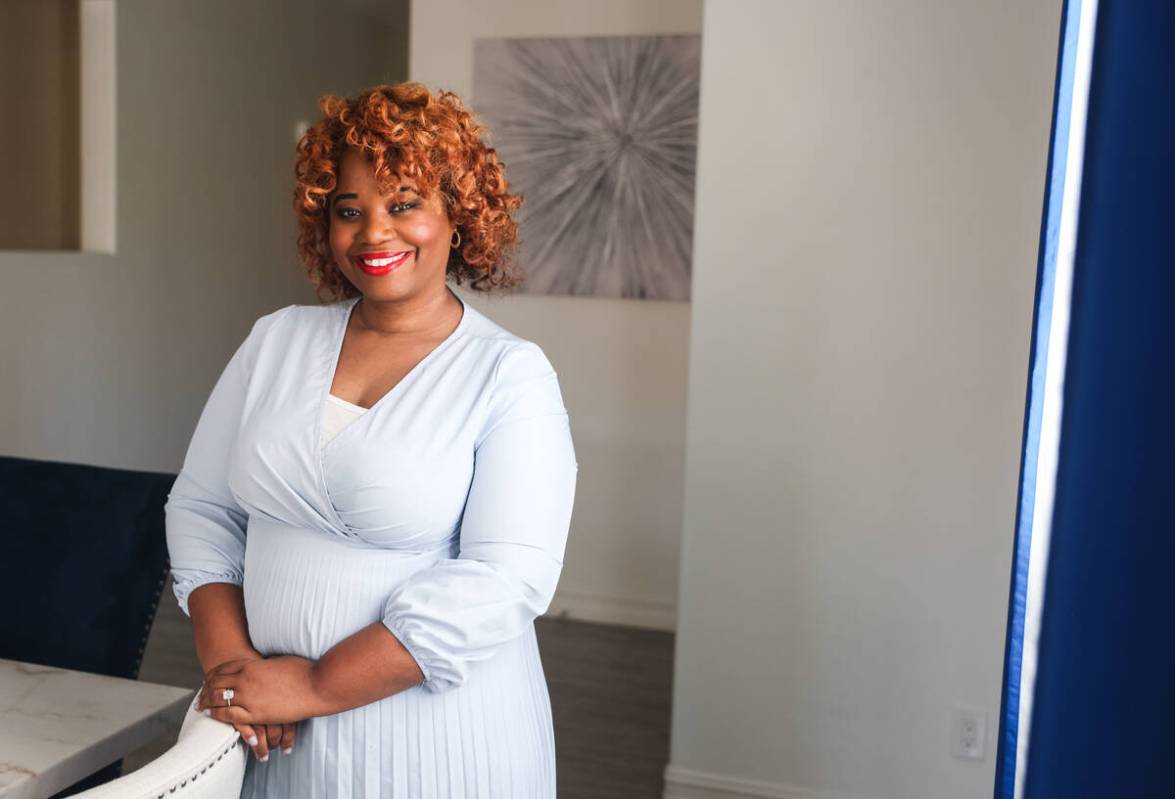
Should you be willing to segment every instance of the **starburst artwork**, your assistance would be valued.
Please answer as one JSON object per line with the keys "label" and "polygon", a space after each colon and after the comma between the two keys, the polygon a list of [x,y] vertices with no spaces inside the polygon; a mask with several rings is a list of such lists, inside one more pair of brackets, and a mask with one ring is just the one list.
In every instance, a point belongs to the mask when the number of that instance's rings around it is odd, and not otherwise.
{"label": "starburst artwork", "polygon": [[700,66],[700,35],[483,39],[474,43],[473,107],[490,128],[490,140],[504,162],[511,189],[521,193],[519,260],[528,277],[520,292],[679,301],[689,300]]}

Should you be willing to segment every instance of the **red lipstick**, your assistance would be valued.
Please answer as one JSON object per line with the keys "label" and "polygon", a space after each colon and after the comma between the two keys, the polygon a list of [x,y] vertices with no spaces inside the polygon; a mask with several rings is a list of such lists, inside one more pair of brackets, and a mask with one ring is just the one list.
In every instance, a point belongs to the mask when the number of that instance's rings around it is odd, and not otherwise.
{"label": "red lipstick", "polygon": [[352,262],[364,273],[373,276],[381,276],[386,275],[408,262],[412,255],[412,251],[374,251],[351,256]]}

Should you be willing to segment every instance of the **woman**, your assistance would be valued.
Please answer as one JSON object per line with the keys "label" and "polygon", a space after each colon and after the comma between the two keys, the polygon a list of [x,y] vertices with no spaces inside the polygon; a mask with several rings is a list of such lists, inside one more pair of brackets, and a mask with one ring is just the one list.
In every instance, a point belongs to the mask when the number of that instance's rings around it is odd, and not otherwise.
{"label": "woman", "polygon": [[313,282],[335,300],[323,305],[289,305],[259,318],[210,393],[166,506],[167,537],[177,602],[191,618],[205,681],[197,701],[207,715],[234,725],[258,755],[248,763],[241,797],[554,797],[554,742],[550,705],[532,620],[548,608],[561,571],[578,468],[556,373],[540,347],[507,331],[465,303],[446,284],[447,277],[483,292],[518,284],[511,262],[520,197],[508,192],[502,165],[483,140],[484,130],[456,95],[406,83],[373,88],[351,99],[323,98],[323,117],[300,140],[296,162],[299,250]]}

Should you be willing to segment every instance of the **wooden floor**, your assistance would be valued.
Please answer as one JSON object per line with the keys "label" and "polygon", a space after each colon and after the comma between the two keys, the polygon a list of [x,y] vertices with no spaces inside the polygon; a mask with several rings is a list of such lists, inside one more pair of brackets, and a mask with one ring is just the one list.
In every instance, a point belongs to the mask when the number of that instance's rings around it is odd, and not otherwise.
{"label": "wooden floor", "polygon": [[[668,759],[674,637],[673,633],[574,621],[541,618],[535,622],[554,715],[559,799],[661,799],[663,787],[663,772]],[[198,689],[203,678],[195,653],[189,619],[179,611],[168,580],[161,597],[160,608],[148,642],[140,674],[141,680]],[[123,774],[136,769],[168,749],[178,734],[178,726],[166,736],[125,758]]]}

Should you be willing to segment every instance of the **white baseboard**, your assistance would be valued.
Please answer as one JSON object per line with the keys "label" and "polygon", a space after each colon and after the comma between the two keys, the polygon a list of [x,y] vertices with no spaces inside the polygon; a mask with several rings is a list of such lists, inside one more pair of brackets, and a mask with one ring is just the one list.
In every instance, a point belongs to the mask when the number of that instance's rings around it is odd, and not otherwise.
{"label": "white baseboard", "polygon": [[669,765],[664,772],[665,787],[662,799],[870,799],[859,795],[850,796],[843,794],[816,790],[710,772],[692,770]]}
{"label": "white baseboard", "polygon": [[604,595],[559,588],[544,618],[561,618],[661,630],[672,632],[676,630],[676,608],[674,602]]}

